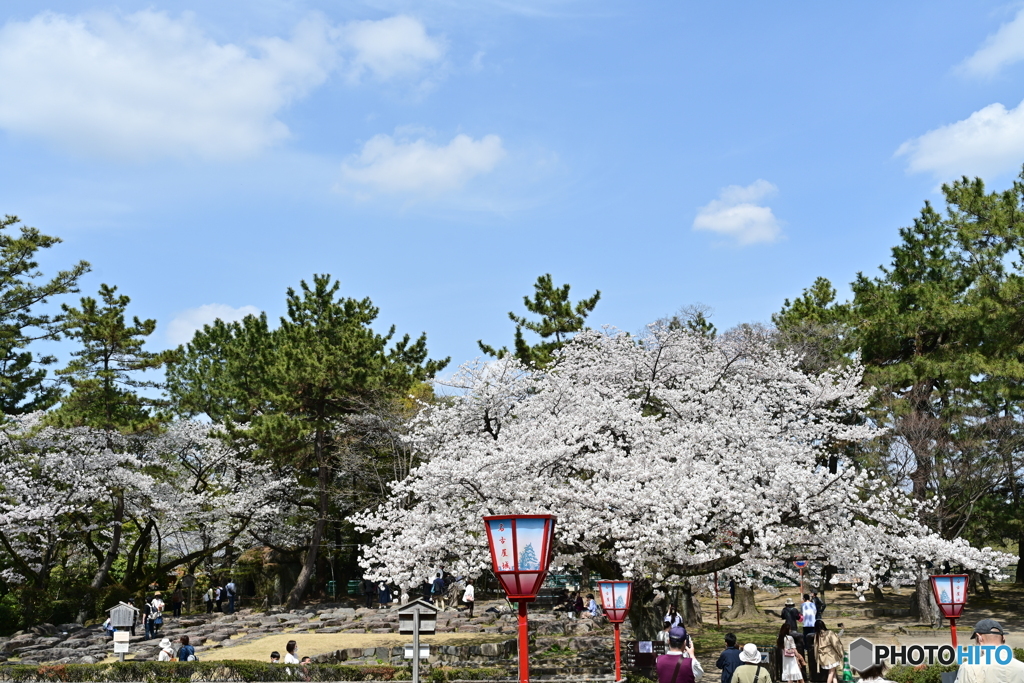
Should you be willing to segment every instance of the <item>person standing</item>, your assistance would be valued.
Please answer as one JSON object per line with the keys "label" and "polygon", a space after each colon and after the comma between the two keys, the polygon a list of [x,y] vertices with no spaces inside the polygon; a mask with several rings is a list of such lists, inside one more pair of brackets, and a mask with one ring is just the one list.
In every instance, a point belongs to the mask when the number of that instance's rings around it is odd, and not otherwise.
{"label": "person standing", "polygon": [[432,582],[430,591],[431,597],[431,602],[434,602],[439,605],[439,609],[443,611],[445,607],[444,598],[446,587],[445,583],[440,572],[438,572]]}
{"label": "person standing", "polygon": [[796,608],[792,598],[787,598],[783,609],[781,613],[781,617],[790,628],[790,633],[793,634],[800,632],[799,624],[801,617],[801,612]]}
{"label": "person standing", "polygon": [[657,657],[656,666],[658,683],[695,683],[703,677],[704,672],[700,663],[694,656],[693,644],[683,628],[672,628],[669,632],[670,639],[668,651],[664,654]]}
{"label": "person standing", "polygon": [[184,601],[184,597],[182,589],[180,585],[177,585],[171,596],[171,602],[173,614],[174,617],[181,617],[182,605]]}
{"label": "person standing", "polygon": [[473,615],[475,596],[475,591],[473,579],[467,579],[466,586],[462,598],[464,603],[466,603],[468,607],[468,616],[473,619]]}
{"label": "person standing", "polygon": [[679,628],[683,626],[683,621],[682,616],[678,612],[675,603],[669,606],[668,611],[663,620],[670,628]]}
{"label": "person standing", "polygon": [[375,583],[371,580],[367,578],[364,578],[363,583],[363,591],[365,603],[365,608],[370,609],[372,608],[374,599],[377,594],[377,588]]}
{"label": "person standing", "polygon": [[230,580],[225,587],[228,601],[228,613],[232,615],[235,611],[235,605],[237,589],[233,580]]}
{"label": "person standing", "polygon": [[800,659],[801,658],[796,646],[795,640],[791,633],[788,623],[785,623],[781,626],[776,645],[780,657],[782,658],[781,681],[803,681],[803,676]]}
{"label": "person standing", "polygon": [[206,608],[206,613],[210,615],[213,611],[214,603],[214,588],[211,586],[203,595],[203,600],[205,604]]}
{"label": "person standing", "polygon": [[390,589],[386,582],[380,582],[378,585],[378,605],[380,609],[387,609],[392,601],[392,597]]}
{"label": "person standing", "polygon": [[721,653],[716,663],[716,667],[722,670],[721,679],[721,683],[731,683],[732,676],[737,667],[741,664],[740,655],[740,650],[737,646],[737,639],[734,634],[729,633],[725,635],[726,649]]}
{"label": "person standing", "polygon": [[[990,664],[961,664],[957,673],[956,683],[1019,683],[1024,680],[1024,662],[1012,657],[1008,664],[999,664],[994,662]],[[982,619],[977,623],[971,636],[979,646],[987,646],[998,647],[1005,644],[1005,631],[999,622],[993,619]]]}
{"label": "person standing", "polygon": [[153,608],[150,601],[146,600],[143,606],[142,612],[144,631],[144,636],[145,640],[152,640],[155,636],[153,625]]}
{"label": "person standing", "polygon": [[130,634],[133,638],[136,634],[136,627],[139,616],[140,611],[135,607],[135,602],[134,598],[129,598],[127,602],[133,608],[132,613],[132,623],[130,629]]}
{"label": "person standing", "polygon": [[222,586],[218,585],[214,587],[214,601],[216,606],[214,611],[223,613],[223,609],[224,591]]}
{"label": "person standing", "polygon": [[834,683],[841,672],[845,654],[845,648],[838,635],[828,629],[823,620],[819,620],[815,623],[814,636],[814,651],[816,663],[819,669],[828,671],[828,683]]}
{"label": "person standing", "polygon": [[769,668],[762,663],[760,651],[754,643],[746,643],[741,651],[739,656],[741,664],[734,671],[731,683],[772,683],[773,679]]}
{"label": "person standing", "polygon": [[157,637],[157,633],[163,624],[163,617],[162,613],[165,607],[165,603],[162,599],[162,593],[157,591],[151,601],[151,617],[153,624],[152,628],[153,638]]}
{"label": "person standing", "polygon": [[809,594],[803,594],[804,601],[801,606],[801,610],[803,629],[803,634],[805,639],[805,643],[809,644],[807,637],[810,634],[814,634],[817,621],[817,609]]}
{"label": "person standing", "polygon": [[812,591],[811,598],[815,605],[816,609],[816,618],[822,618],[824,612],[826,608],[826,604],[822,598],[820,598],[817,592]]}

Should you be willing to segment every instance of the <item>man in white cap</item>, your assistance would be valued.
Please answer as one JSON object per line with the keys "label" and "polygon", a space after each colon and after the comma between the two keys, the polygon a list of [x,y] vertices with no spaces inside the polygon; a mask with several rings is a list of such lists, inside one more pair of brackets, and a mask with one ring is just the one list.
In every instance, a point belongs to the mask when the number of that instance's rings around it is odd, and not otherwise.
{"label": "man in white cap", "polygon": [[658,683],[695,683],[701,680],[704,672],[700,663],[694,656],[694,651],[692,639],[688,637],[685,629],[681,627],[669,629],[669,649],[665,654],[658,656],[656,664]]}
{"label": "man in white cap", "polygon": [[[1006,664],[998,664],[992,652],[989,664],[961,664],[956,679],[957,683],[1024,683],[1024,663],[1011,656],[1010,661]],[[1005,644],[1005,632],[1000,623],[993,619],[983,619],[976,624],[971,638],[976,640],[977,645],[998,647]]]}
{"label": "man in white cap", "polygon": [[741,664],[736,669],[733,674],[731,683],[772,683],[773,679],[768,666],[762,664],[761,654],[756,645],[748,642],[742,649],[739,656]]}

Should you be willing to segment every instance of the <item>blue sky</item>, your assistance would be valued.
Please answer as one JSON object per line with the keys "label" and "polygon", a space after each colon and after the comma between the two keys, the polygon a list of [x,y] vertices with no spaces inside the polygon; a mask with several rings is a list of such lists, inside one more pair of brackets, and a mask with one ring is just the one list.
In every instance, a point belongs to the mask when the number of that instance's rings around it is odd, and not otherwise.
{"label": "blue sky", "polygon": [[44,260],[48,270],[82,257],[94,264],[82,291],[93,294],[101,281],[116,285],[133,299],[132,313],[159,320],[154,346],[175,345],[202,322],[258,310],[281,315],[286,288],[319,271],[336,275],[346,296],[369,296],[381,308],[380,325],[428,335],[433,355],[461,362],[477,355],[476,340],[509,344],[513,330],[505,312],[516,309],[538,275],[549,272],[583,297],[599,287],[604,295],[590,321],[632,330],[694,302],[709,305],[719,327],[764,320],[821,274],[844,286],[859,271],[873,272],[927,199],[940,201],[939,184],[964,174],[981,176],[994,188],[1007,187],[1024,162],[1024,12],[1019,2],[732,3],[531,1],[331,2],[268,0],[97,4],[92,2],[6,0],[0,16],[0,209],[66,241]]}

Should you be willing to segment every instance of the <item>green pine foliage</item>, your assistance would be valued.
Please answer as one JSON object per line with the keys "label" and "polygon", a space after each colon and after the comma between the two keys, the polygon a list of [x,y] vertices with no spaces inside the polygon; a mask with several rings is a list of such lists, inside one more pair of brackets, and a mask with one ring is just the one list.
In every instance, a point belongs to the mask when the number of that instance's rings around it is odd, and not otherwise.
{"label": "green pine foliage", "polygon": [[[534,297],[524,296],[524,304],[528,312],[540,317],[539,321],[531,320],[524,316],[518,316],[513,312],[509,312],[509,318],[516,326],[512,355],[529,367],[543,368],[552,362],[555,352],[576,333],[584,329],[586,319],[596,306],[601,296],[599,289],[590,297],[573,304],[570,298],[570,284],[554,287],[551,274],[539,276],[534,286]],[[497,349],[478,340],[478,346],[484,354],[501,359],[510,353],[507,347]],[[535,333],[542,341],[531,345],[524,336],[524,330]]]}
{"label": "green pine foliage", "polygon": [[55,426],[74,427],[86,426],[105,430],[136,433],[156,429],[168,418],[159,412],[167,402],[146,396],[140,392],[159,389],[162,385],[155,381],[141,379],[140,373],[160,369],[173,355],[173,351],[151,352],[144,349],[145,340],[155,331],[156,320],[134,317],[130,326],[126,321],[126,310],[131,298],[117,294],[117,288],[101,284],[98,299],[83,296],[80,308],[63,305],[63,332],[66,337],[79,342],[80,348],[72,353],[72,360],[56,374],[67,382],[71,389],[59,407],[47,415],[47,423]]}
{"label": "green pine foliage", "polygon": [[54,356],[38,356],[26,348],[33,342],[45,339],[55,339],[59,336],[61,317],[44,314],[39,309],[56,297],[76,291],[78,279],[89,270],[89,263],[82,261],[48,279],[40,270],[37,259],[39,253],[60,243],[61,239],[45,235],[34,228],[21,225],[18,217],[7,215],[0,222],[0,411],[4,415],[22,414],[49,408],[60,398],[60,388],[47,380],[46,366],[56,362]]}

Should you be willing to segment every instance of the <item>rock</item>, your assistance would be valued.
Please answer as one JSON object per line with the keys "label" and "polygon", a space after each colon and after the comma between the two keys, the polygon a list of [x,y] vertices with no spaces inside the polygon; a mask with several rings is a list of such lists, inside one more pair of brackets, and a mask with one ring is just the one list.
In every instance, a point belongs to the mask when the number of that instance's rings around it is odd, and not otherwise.
{"label": "rock", "polygon": [[83,664],[95,664],[98,660],[94,656],[87,655],[79,658],[78,663]]}
{"label": "rock", "polygon": [[85,627],[79,623],[67,623],[65,624],[61,624],[57,627],[61,632],[71,633],[82,630]]}

